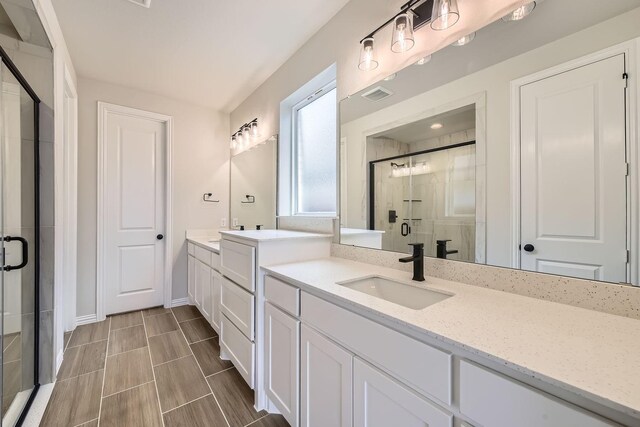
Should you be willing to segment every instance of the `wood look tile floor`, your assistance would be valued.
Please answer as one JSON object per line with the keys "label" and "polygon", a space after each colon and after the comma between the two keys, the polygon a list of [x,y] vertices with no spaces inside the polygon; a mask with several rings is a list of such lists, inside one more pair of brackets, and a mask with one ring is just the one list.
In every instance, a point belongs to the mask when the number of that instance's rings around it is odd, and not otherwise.
{"label": "wood look tile floor", "polygon": [[289,427],[283,416],[254,411],[253,402],[254,395],[232,364],[219,358],[220,349],[216,333],[193,305],[170,309],[158,308],[111,316],[103,322],[79,326],[75,331],[65,334],[65,356],[50,400],[41,422],[41,426],[120,426],[135,427],[139,426],[266,427]]}

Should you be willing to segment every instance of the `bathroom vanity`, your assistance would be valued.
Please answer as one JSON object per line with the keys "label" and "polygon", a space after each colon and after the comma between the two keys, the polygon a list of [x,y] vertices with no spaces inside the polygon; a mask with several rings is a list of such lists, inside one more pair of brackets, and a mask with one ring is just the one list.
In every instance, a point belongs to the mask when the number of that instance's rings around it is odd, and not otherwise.
{"label": "bathroom vanity", "polygon": [[409,273],[338,258],[326,258],[264,268],[264,329],[265,390],[271,405],[284,415],[292,426],[378,426],[399,425],[460,426],[591,426],[638,425],[640,421],[640,377],[628,374],[631,367],[640,366],[640,331],[636,320],[429,277],[421,285],[411,281]]}
{"label": "bathroom vanity", "polygon": [[220,245],[219,240],[205,237],[200,238],[194,237],[188,239],[187,247],[188,251],[188,302],[196,306],[217,332],[219,333],[220,329],[220,300],[222,281],[222,276],[220,272]]}

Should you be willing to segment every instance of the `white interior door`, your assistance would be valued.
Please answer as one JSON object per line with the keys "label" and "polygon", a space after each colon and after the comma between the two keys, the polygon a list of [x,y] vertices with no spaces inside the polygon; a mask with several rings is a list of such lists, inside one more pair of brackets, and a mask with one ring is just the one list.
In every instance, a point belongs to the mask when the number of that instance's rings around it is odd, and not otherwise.
{"label": "white interior door", "polygon": [[622,54],[525,85],[521,89],[521,269],[614,282],[627,282],[627,177],[625,129],[625,58]]}
{"label": "white interior door", "polygon": [[166,186],[165,179],[167,134],[166,123],[125,112],[110,111],[104,117],[104,201],[103,205],[104,237],[104,262],[105,314],[129,311],[163,304],[165,246]]}

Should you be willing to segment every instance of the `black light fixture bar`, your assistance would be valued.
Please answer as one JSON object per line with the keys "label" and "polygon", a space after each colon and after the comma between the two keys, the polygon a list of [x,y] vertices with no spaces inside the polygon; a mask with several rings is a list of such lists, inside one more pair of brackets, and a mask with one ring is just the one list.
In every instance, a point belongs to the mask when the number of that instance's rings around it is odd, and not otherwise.
{"label": "black light fixture bar", "polygon": [[[411,0],[402,6],[401,5],[401,10],[395,15],[374,30],[366,36],[360,40],[360,44],[365,40],[374,36],[378,32],[394,21],[395,18],[409,11],[413,14],[415,18],[420,18],[420,15],[415,11],[420,8],[422,11],[421,7],[415,9],[411,9],[422,0]],[[428,0],[425,2],[430,4],[429,9],[432,8],[433,0]],[[425,20],[420,20],[421,27],[424,24]],[[430,18],[430,11],[429,13],[429,20]]]}

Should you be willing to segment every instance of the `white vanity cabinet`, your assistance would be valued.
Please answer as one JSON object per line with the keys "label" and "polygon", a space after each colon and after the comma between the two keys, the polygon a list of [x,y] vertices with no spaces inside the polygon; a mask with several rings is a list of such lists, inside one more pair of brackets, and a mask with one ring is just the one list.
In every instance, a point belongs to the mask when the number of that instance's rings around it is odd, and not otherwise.
{"label": "white vanity cabinet", "polygon": [[219,324],[220,298],[220,281],[221,277],[218,271],[220,262],[220,255],[212,249],[206,249],[191,242],[187,242],[188,252],[188,297],[189,303],[194,304],[205,318],[209,321],[215,330],[219,332],[220,328]]}
{"label": "white vanity cabinet", "polygon": [[297,427],[299,423],[298,415],[299,401],[299,370],[300,348],[300,321],[271,304],[267,302],[265,308],[265,362],[266,370],[265,387],[268,398],[275,404],[292,427]]}
{"label": "white vanity cabinet", "polygon": [[368,317],[345,308],[287,282],[285,278],[268,275],[264,278],[265,298],[265,390],[271,406],[281,412],[292,426],[313,427],[335,426],[340,427],[383,427],[392,426],[451,427],[455,426],[528,427],[545,427],[568,426],[601,427],[618,425],[584,409],[466,359],[467,355],[441,349],[439,344],[416,339]]}
{"label": "white vanity cabinet", "polygon": [[301,361],[300,372],[301,380],[300,395],[300,426],[305,427],[321,427],[325,426],[348,427],[353,425],[352,397],[353,393],[353,354],[306,325],[301,325],[300,350]]}

